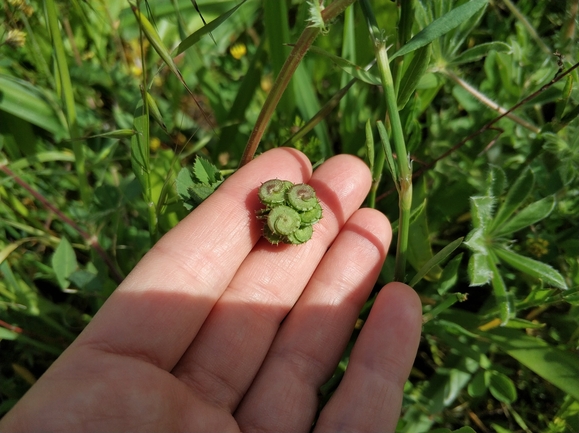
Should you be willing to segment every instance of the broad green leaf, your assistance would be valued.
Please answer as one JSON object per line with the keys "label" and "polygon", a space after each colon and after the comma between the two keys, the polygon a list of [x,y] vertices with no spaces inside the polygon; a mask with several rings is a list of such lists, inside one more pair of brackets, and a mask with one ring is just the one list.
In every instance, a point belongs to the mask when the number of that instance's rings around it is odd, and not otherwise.
{"label": "broad green leaf", "polygon": [[487,371],[486,373],[490,391],[493,396],[499,401],[503,403],[510,403],[514,402],[517,398],[517,393],[516,388],[512,380],[504,374],[496,371]]}
{"label": "broad green leaf", "polygon": [[211,184],[213,184],[217,182],[222,182],[223,178],[216,166],[215,166],[209,161],[203,158],[199,158],[204,170],[208,177],[210,185]]}
{"label": "broad green leaf", "polygon": [[475,196],[470,198],[471,206],[471,212],[472,222],[475,229],[482,229],[485,233],[487,228],[491,223],[494,209],[496,201],[493,196]]}
{"label": "broad green leaf", "polygon": [[381,86],[382,84],[380,78],[361,67],[341,57],[332,54],[316,46],[311,46],[309,50],[311,52],[328,58],[345,72],[361,81],[372,85]]}
{"label": "broad green leaf", "polygon": [[231,9],[201,28],[190,35],[181,42],[177,48],[176,55],[179,55],[199,41],[206,34],[210,33],[229,18],[238,8],[244,4],[248,0],[243,0],[238,4]]}
{"label": "broad green leaf", "polygon": [[546,284],[564,290],[568,289],[564,278],[560,273],[549,265],[544,263],[518,254],[504,248],[495,248],[493,250],[499,258],[514,268],[528,275],[541,280]]}
{"label": "broad green leaf", "polygon": [[395,58],[406,54],[426,45],[457,27],[476,13],[487,4],[488,0],[472,0],[452,10],[434,21],[416,35],[406,44],[399,50],[390,57],[391,60]]}
{"label": "broad green leaf", "polygon": [[529,167],[526,167],[509,190],[504,201],[499,208],[494,218],[490,227],[490,232],[494,233],[499,230],[502,225],[508,220],[515,211],[525,200],[533,189],[535,179],[534,174]]}
{"label": "broad green leaf", "polygon": [[205,184],[209,184],[211,183],[210,179],[210,175],[207,171],[203,163],[204,159],[199,157],[195,161],[193,165],[193,173],[196,179],[200,183]]}
{"label": "broad green leaf", "polygon": [[474,253],[470,258],[468,262],[468,274],[471,286],[481,286],[488,283],[492,279],[493,274],[488,265],[487,256],[480,253]]}
{"label": "broad green leaf", "polygon": [[33,87],[28,83],[7,75],[0,74],[0,109],[41,128],[58,135],[64,135],[66,128],[64,119],[60,117],[44,95],[47,91],[42,91]]}
{"label": "broad green leaf", "polygon": [[467,389],[468,393],[471,397],[480,397],[484,395],[487,391],[489,384],[488,376],[484,370],[479,370],[474,376],[472,380],[469,384]]}
{"label": "broad green leaf", "polygon": [[480,44],[468,49],[455,58],[449,63],[452,65],[458,65],[471,62],[477,61],[486,56],[490,51],[503,52],[511,52],[512,48],[507,44],[503,42],[490,42]]}
{"label": "broad green leaf", "polygon": [[430,46],[426,45],[415,52],[411,62],[405,71],[400,84],[397,97],[397,105],[399,110],[402,110],[406,105],[409,99],[412,95],[425,72],[430,62]]}
{"label": "broad green leaf", "polygon": [[523,331],[505,328],[496,328],[480,334],[497,345],[501,349],[534,372],[579,401],[579,363],[575,354],[552,346],[540,338],[526,335]]}
{"label": "broad green leaf", "polygon": [[447,245],[440,251],[424,264],[420,270],[416,274],[409,284],[410,286],[414,286],[427,274],[436,266],[443,262],[455,249],[459,247],[463,240],[462,237],[452,242]]}
{"label": "broad green leaf", "polygon": [[56,249],[52,258],[52,267],[60,287],[64,289],[68,287],[69,285],[68,277],[78,268],[75,252],[67,238],[64,236]]}
{"label": "broad green leaf", "polygon": [[523,209],[504,224],[497,229],[496,236],[504,236],[518,231],[546,218],[551,213],[555,206],[555,196],[549,196],[533,203]]}

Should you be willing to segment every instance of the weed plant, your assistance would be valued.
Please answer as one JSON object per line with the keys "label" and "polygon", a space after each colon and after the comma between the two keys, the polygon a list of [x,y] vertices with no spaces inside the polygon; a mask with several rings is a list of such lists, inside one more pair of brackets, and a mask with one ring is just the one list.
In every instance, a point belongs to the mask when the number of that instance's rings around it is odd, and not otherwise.
{"label": "weed plant", "polygon": [[[381,285],[394,279],[409,282],[422,297],[424,318],[423,339],[407,387],[397,432],[458,431],[563,433],[579,431],[579,147],[578,0],[508,0],[336,0],[323,2],[294,0],[161,0],[121,1],[3,0],[0,20],[0,414],[6,413],[91,319],[108,296],[160,236],[172,228],[230,174],[260,151],[283,145],[302,149],[315,165],[337,153],[355,154],[367,161],[375,180],[366,204],[387,214],[398,236],[371,297],[359,318],[363,322]],[[332,378],[321,390],[321,405],[330,397],[348,363],[347,351]]]}

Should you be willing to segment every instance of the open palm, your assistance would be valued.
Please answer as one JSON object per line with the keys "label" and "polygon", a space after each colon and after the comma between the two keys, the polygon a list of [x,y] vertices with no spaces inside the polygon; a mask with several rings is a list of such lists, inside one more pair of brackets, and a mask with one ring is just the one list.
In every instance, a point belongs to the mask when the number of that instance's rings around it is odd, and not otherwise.
{"label": "open palm", "polygon": [[[327,161],[312,176],[311,167],[304,155],[292,149],[275,149],[262,155],[232,176],[204,203],[163,238],[148,253],[104,305],[85,330],[0,423],[1,431],[175,431],[198,432],[260,431],[310,431],[318,406],[318,388],[330,377],[346,345],[359,312],[374,285],[390,241],[390,227],[384,215],[371,209],[358,209],[370,187],[370,174],[362,161],[342,154]],[[405,285],[393,282],[381,292],[354,348],[345,377],[318,420],[314,431],[394,431],[400,409],[403,385],[415,355],[420,331],[420,303],[415,293]],[[288,179],[295,183],[307,182],[315,187],[325,215],[316,226],[312,240],[300,246],[288,245],[272,246],[260,238],[261,228],[254,212],[260,207],[256,192],[261,183],[272,178]]]}

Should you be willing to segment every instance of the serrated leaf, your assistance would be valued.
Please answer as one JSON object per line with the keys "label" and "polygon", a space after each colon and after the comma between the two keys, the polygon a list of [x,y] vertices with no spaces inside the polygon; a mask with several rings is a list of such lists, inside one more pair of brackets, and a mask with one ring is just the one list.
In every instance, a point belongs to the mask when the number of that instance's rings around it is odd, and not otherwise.
{"label": "serrated leaf", "polygon": [[199,205],[206,199],[215,191],[215,187],[207,185],[195,184],[188,189],[192,201],[195,207]]}
{"label": "serrated leaf", "polygon": [[483,255],[479,253],[475,253],[470,257],[468,267],[469,281],[470,279],[470,286],[479,286],[487,284],[491,279],[493,274],[491,270],[488,265],[487,256]]}
{"label": "serrated leaf", "polygon": [[209,180],[208,184],[213,184],[217,182],[221,182],[223,179],[221,174],[219,170],[209,161],[203,158],[198,158]]}
{"label": "serrated leaf", "polygon": [[308,50],[312,53],[318,54],[331,60],[334,64],[353,77],[365,83],[378,86],[382,85],[380,78],[361,67],[343,58],[330,53],[316,46],[311,46]]}
{"label": "serrated leaf", "polygon": [[472,0],[452,10],[431,23],[416,35],[406,44],[390,57],[391,60],[395,58],[406,54],[426,45],[457,27],[478,12],[482,7],[486,6],[488,0]]}
{"label": "serrated leaf", "polygon": [[458,65],[471,62],[477,61],[487,56],[489,52],[493,51],[500,52],[511,52],[512,48],[507,44],[503,42],[489,42],[480,44],[466,50],[450,62],[451,65]]}
{"label": "serrated leaf", "polygon": [[194,182],[190,170],[186,168],[182,168],[179,172],[176,179],[175,183],[177,192],[182,198],[189,198],[188,188],[193,186]]}
{"label": "serrated leaf", "polygon": [[502,236],[513,233],[538,222],[549,216],[555,206],[555,196],[549,196],[535,202],[524,208],[517,214],[498,229],[494,236]]}
{"label": "serrated leaf", "polygon": [[203,163],[204,159],[199,157],[195,161],[193,165],[192,171],[194,176],[197,183],[208,185],[212,182],[210,180],[210,175],[207,171],[206,167]]}
{"label": "serrated leaf", "polygon": [[473,226],[477,229],[480,229],[486,232],[487,227],[492,223],[492,217],[496,200],[493,196],[475,196],[470,198],[471,204],[471,214]]}
{"label": "serrated leaf", "polygon": [[415,92],[416,88],[428,66],[430,61],[430,45],[426,45],[418,50],[414,55],[411,62],[405,72],[400,83],[397,99],[398,110],[402,110],[406,105],[411,96]]}
{"label": "serrated leaf", "polygon": [[78,268],[75,252],[70,243],[64,236],[55,251],[52,260],[52,267],[60,287],[63,289],[67,288],[69,285],[68,277]]}
{"label": "serrated leaf", "polygon": [[459,247],[463,240],[462,236],[461,238],[457,239],[446,246],[423,265],[422,267],[416,274],[409,284],[412,288],[414,286],[427,274],[436,266],[443,262],[455,249]]}
{"label": "serrated leaf", "polygon": [[503,403],[510,403],[514,402],[517,398],[517,393],[516,388],[513,382],[509,377],[502,373],[495,371],[487,371],[486,373],[488,377],[489,387],[491,394],[499,401]]}
{"label": "serrated leaf", "polygon": [[502,248],[497,248],[493,250],[499,258],[512,267],[526,274],[543,281],[547,284],[560,289],[566,290],[568,288],[562,275],[556,270],[549,265],[544,263],[518,254],[509,250]]}
{"label": "serrated leaf", "polygon": [[528,196],[533,189],[535,177],[533,172],[527,166],[509,190],[505,199],[505,200],[499,208],[494,218],[490,227],[490,233],[495,233],[505,223]]}

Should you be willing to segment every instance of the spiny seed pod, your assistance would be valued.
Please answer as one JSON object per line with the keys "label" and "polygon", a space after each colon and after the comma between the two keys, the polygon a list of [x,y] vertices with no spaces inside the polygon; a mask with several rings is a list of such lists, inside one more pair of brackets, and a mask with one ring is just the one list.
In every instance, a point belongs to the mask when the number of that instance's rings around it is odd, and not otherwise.
{"label": "spiny seed pod", "polygon": [[263,235],[271,243],[276,245],[281,242],[291,244],[300,244],[306,242],[312,237],[314,224],[322,218],[322,208],[316,196],[315,191],[311,186],[304,184],[295,185],[289,181],[273,179],[262,184],[258,192],[259,199],[266,208],[257,211],[258,218],[267,220],[263,230]]}

